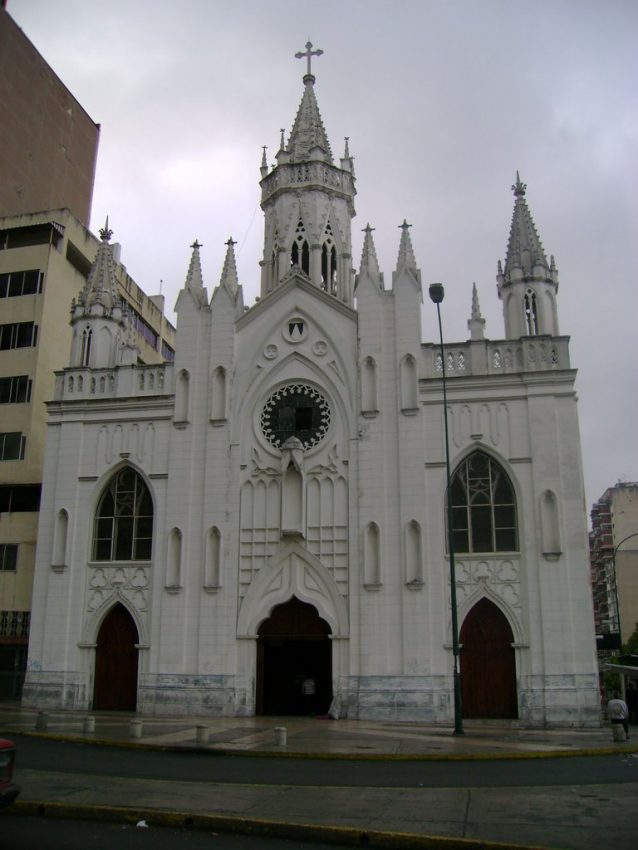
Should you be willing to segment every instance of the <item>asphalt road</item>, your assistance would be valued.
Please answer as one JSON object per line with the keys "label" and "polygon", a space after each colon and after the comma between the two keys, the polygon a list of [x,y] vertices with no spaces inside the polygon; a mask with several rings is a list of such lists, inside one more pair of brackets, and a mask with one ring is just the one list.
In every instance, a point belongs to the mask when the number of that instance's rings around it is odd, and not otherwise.
{"label": "asphalt road", "polygon": [[[345,829],[357,841],[362,836],[372,845],[373,833],[393,841],[372,846],[418,847],[422,836],[445,836],[447,841],[475,839],[480,842],[504,842],[506,846],[539,846],[572,850],[634,850],[638,845],[638,753],[590,756],[466,760],[291,758],[249,755],[225,755],[211,751],[169,750],[108,746],[14,735],[18,751],[17,782],[24,784],[16,815],[46,813],[52,825],[56,818],[91,817],[133,823],[147,817],[152,827],[177,828],[198,823],[210,831],[261,831],[262,838],[297,836],[297,846],[309,847],[332,831],[332,839],[343,843]],[[406,843],[408,832],[419,837],[416,843]],[[0,840],[0,849],[20,847]],[[35,841],[28,846],[58,847]]]}
{"label": "asphalt road", "polygon": [[242,784],[349,787],[428,788],[579,786],[638,782],[638,754],[511,760],[428,761],[424,760],[346,760],[236,756],[219,755],[213,752],[169,752],[138,749],[124,749],[11,735],[17,745],[19,768],[109,776],[176,781],[235,783]]}

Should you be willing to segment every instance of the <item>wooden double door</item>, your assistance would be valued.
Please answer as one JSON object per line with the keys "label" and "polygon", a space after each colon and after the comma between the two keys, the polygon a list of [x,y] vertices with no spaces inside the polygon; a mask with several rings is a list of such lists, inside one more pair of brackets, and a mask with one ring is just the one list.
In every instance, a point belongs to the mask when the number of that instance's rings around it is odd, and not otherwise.
{"label": "wooden double door", "polygon": [[512,630],[505,616],[493,602],[483,597],[470,611],[463,622],[460,634],[460,665],[463,714],[464,718],[499,719],[513,719],[518,717],[515,655]]}
{"label": "wooden double door", "polygon": [[93,705],[94,710],[135,711],[137,702],[138,660],[138,632],[132,617],[123,605],[118,602],[106,616],[98,633],[96,650]]}

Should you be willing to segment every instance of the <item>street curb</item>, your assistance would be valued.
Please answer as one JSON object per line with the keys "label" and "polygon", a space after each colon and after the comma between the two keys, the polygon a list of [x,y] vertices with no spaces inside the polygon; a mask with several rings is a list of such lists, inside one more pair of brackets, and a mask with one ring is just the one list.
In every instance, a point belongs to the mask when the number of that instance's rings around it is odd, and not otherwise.
{"label": "street curb", "polygon": [[171,752],[199,753],[223,757],[304,759],[348,761],[463,761],[512,760],[534,760],[563,758],[590,757],[638,753],[638,745],[618,744],[614,746],[584,748],[564,750],[486,751],[450,753],[364,753],[287,750],[283,748],[252,750],[242,750],[212,745],[143,743],[138,740],[90,738],[85,735],[73,735],[51,732],[41,732],[3,727],[9,735],[28,737],[113,748]]}
{"label": "street curb", "polygon": [[283,821],[177,812],[168,810],[140,809],[91,805],[79,805],[38,801],[17,801],[5,811],[6,815],[47,817],[97,821],[135,825],[143,822],[145,827],[164,827],[281,838],[363,847],[394,848],[398,850],[408,850],[426,848],[430,850],[548,850],[540,845],[527,845],[401,832],[374,830],[362,830],[357,828],[297,823]]}

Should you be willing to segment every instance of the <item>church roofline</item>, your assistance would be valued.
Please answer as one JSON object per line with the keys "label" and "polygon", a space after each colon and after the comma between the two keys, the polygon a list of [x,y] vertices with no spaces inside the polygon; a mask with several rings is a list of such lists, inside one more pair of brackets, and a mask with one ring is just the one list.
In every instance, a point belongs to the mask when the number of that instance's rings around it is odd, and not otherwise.
{"label": "church roofline", "polygon": [[357,310],[340,301],[333,295],[326,293],[310,282],[301,277],[296,275],[288,281],[278,287],[263,298],[256,302],[238,319],[236,325],[238,331],[247,325],[282,298],[289,292],[295,289],[299,289],[322,301],[333,309],[337,309],[341,313],[357,322]]}

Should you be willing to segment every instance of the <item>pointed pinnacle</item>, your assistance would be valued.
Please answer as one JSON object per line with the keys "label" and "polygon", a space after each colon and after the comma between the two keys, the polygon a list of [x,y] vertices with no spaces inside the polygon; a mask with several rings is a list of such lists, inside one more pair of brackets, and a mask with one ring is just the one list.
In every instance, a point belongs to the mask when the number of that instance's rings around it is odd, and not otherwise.
{"label": "pointed pinnacle", "polygon": [[367,271],[370,276],[378,282],[379,280],[379,267],[374,242],[372,235],[374,229],[368,224],[362,231],[365,233],[360,266],[360,272]]}
{"label": "pointed pinnacle", "polygon": [[199,290],[203,289],[203,282],[199,249],[202,245],[196,240],[191,244],[192,252],[185,284],[185,288],[193,290]]}
{"label": "pointed pinnacle", "polygon": [[230,292],[235,293],[238,286],[238,279],[234,249],[236,242],[230,237],[226,243],[227,249],[221,276],[220,284],[226,287]]}
{"label": "pointed pinnacle", "polygon": [[397,271],[403,267],[408,268],[417,272],[417,266],[415,257],[409,232],[410,224],[404,219],[403,223],[399,227],[402,231],[400,240],[399,253],[397,263]]}

